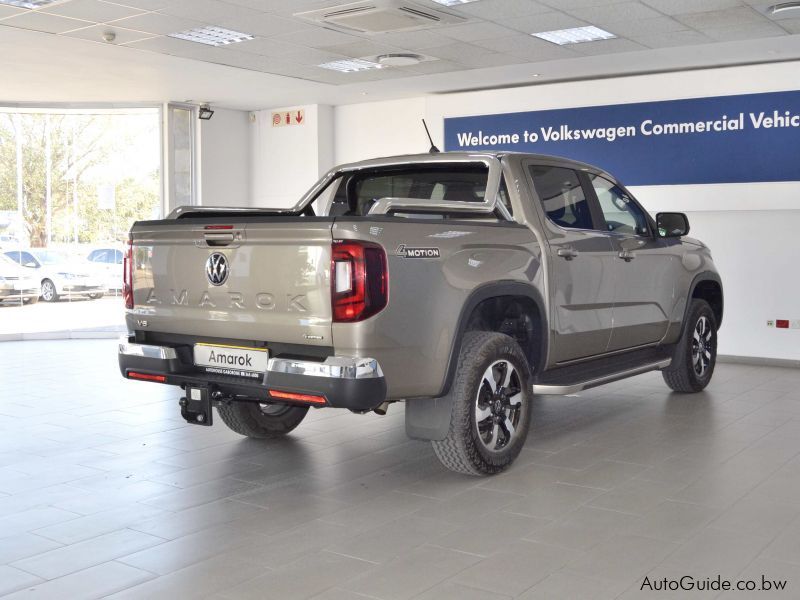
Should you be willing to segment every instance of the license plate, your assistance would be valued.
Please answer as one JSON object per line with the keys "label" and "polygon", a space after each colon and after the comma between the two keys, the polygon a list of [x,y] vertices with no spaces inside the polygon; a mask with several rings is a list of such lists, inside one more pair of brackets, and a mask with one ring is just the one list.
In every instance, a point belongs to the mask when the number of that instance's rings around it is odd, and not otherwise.
{"label": "license plate", "polygon": [[216,345],[199,343],[194,345],[194,362],[196,366],[202,367],[208,372],[226,375],[231,375],[254,378],[260,376],[267,370],[269,354],[267,349],[234,346]]}

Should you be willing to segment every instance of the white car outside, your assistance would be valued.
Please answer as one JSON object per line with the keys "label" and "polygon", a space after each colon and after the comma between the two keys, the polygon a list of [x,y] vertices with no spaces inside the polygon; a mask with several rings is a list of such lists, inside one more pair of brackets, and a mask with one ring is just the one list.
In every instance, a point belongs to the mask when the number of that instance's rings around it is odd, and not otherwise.
{"label": "white car outside", "polygon": [[20,300],[25,303],[34,303],[38,301],[40,290],[40,285],[38,279],[26,269],[20,266],[14,261],[3,255],[0,255],[0,302],[16,300],[18,304]]}
{"label": "white car outside", "polygon": [[70,259],[66,253],[54,250],[44,249],[18,250],[6,251],[5,255],[23,267],[31,269],[39,282],[41,297],[44,301],[51,302],[55,301],[62,297],[87,296],[93,299],[102,297],[106,291],[106,287],[102,279],[92,264],[84,260]]}

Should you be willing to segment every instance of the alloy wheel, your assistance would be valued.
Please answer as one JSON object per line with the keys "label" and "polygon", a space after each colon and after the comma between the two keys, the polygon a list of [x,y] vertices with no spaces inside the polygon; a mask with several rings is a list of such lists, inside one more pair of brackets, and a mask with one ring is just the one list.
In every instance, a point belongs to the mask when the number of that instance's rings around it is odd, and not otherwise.
{"label": "alloy wheel", "polygon": [[55,298],[56,292],[54,284],[51,281],[47,280],[42,284],[41,293],[42,297],[45,301],[50,302]]}
{"label": "alloy wheel", "polygon": [[475,419],[479,438],[486,449],[492,452],[498,452],[508,447],[515,437],[521,416],[523,394],[519,372],[509,360],[499,360],[492,363],[485,371],[480,382],[475,403]]}
{"label": "alloy wheel", "polygon": [[713,330],[707,317],[702,315],[698,320],[695,326],[692,339],[692,362],[695,373],[699,377],[703,377],[710,367],[712,358],[712,353],[714,349]]}

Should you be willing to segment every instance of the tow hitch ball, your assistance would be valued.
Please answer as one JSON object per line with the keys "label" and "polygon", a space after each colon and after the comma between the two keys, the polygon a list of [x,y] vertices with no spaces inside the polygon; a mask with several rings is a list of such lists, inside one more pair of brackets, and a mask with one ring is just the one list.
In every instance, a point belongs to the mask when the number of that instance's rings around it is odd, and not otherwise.
{"label": "tow hitch ball", "polygon": [[179,402],[182,417],[190,424],[209,426],[213,424],[212,400],[208,388],[186,386],[186,396],[181,398]]}

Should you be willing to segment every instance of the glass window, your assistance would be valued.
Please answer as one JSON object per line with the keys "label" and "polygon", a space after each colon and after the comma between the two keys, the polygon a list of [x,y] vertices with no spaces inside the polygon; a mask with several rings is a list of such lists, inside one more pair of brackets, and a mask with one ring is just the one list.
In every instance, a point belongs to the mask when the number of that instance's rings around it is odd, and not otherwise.
{"label": "glass window", "polygon": [[533,165],[529,167],[534,183],[534,187],[548,217],[552,222],[564,228],[593,229],[590,209],[577,173],[571,169],[549,166]]}
{"label": "glass window", "polygon": [[620,187],[603,177],[593,174],[588,174],[593,186],[606,222],[607,229],[614,232],[633,235],[648,235],[649,231],[645,214]]}

